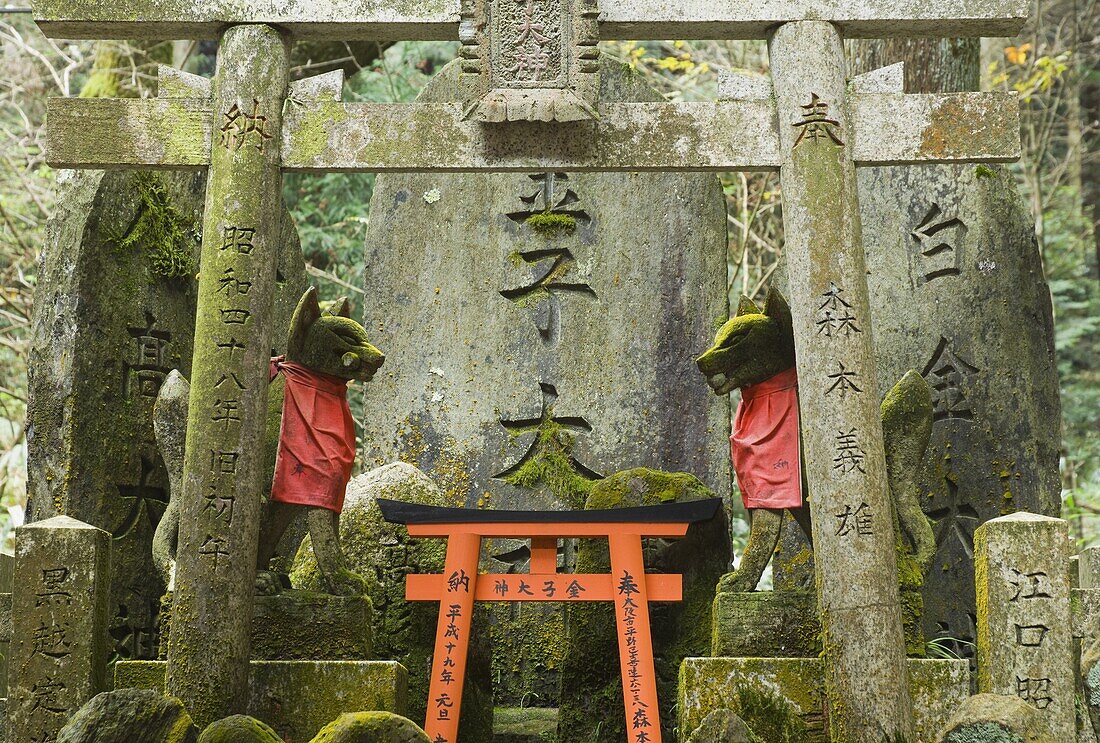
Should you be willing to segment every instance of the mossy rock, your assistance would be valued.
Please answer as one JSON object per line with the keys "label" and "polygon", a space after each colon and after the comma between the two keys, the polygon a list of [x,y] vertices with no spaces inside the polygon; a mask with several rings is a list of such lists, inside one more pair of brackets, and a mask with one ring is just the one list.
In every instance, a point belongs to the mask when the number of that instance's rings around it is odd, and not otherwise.
{"label": "mossy rock", "polygon": [[966,699],[950,718],[938,743],[1057,743],[1048,728],[1044,716],[1034,707],[1016,696],[987,694],[979,694]]}
{"label": "mossy rock", "polygon": [[[712,520],[692,525],[683,540],[645,539],[647,571],[683,574],[683,602],[651,605],[650,610],[663,737],[673,739],[675,718],[673,709],[680,663],[684,657],[708,655],[710,648],[711,619],[715,585],[729,567],[731,552],[728,520],[723,509]],[[569,604],[567,641],[568,649],[563,666],[559,735],[561,741],[620,741],[626,738],[618,649],[611,605],[602,603]],[[637,468],[617,473],[595,483],[585,505],[586,509],[620,508],[707,499],[717,496],[693,475]],[[607,540],[580,540],[577,555],[577,573],[609,573],[610,563]]]}
{"label": "mossy rock", "polygon": [[198,731],[182,702],[178,698],[164,696],[156,691],[128,688],[99,694],[81,708],[58,733],[57,743],[197,743]]}
{"label": "mossy rock", "polygon": [[282,740],[274,730],[264,723],[252,717],[244,715],[235,715],[215,722],[208,726],[198,738],[198,743],[282,743]]}
{"label": "mossy rock", "polygon": [[335,721],[321,729],[311,743],[432,743],[428,737],[419,726],[406,718],[387,712],[357,712],[343,714]]}

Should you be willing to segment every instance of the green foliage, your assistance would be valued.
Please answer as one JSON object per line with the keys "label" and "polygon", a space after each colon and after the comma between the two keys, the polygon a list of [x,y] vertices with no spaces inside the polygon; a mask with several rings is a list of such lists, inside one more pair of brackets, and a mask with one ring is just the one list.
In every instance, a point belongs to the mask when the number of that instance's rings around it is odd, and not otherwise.
{"label": "green foliage", "polygon": [[[306,260],[320,280],[322,295],[341,293],[362,286],[363,247],[369,216],[369,205],[376,177],[374,173],[332,173],[323,175],[287,173],[284,177],[283,196],[296,222]],[[411,102],[428,82],[436,69],[455,56],[459,45],[449,42],[404,42],[393,45],[372,67],[349,78],[345,85],[344,99],[353,102]]]}

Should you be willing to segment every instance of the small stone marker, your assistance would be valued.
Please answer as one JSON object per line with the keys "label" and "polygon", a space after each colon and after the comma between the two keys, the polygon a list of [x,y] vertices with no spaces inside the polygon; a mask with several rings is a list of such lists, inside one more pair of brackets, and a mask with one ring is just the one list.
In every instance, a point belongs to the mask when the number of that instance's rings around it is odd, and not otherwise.
{"label": "small stone marker", "polygon": [[13,636],[11,646],[8,710],[9,740],[13,743],[51,743],[70,716],[90,699],[107,688],[106,678],[110,561],[110,534],[64,515],[17,528],[13,599]]}
{"label": "small stone marker", "polygon": [[1067,521],[1023,512],[993,519],[975,531],[975,547],[978,618],[977,656],[979,692],[1018,696],[1043,713],[1055,741],[1075,740],[1075,688],[1072,644],[1068,563],[1071,545]]}

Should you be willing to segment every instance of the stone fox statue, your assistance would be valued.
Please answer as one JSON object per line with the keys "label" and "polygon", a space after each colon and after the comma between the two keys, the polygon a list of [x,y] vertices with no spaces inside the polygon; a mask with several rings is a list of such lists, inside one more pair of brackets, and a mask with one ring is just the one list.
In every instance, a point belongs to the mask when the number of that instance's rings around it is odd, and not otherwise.
{"label": "stone fox statue", "polygon": [[[271,360],[273,377],[269,387],[265,450],[254,454],[265,458],[266,505],[259,541],[256,585],[261,593],[277,593],[281,588],[280,579],[267,569],[283,534],[296,516],[304,513],[319,567],[329,592],[339,595],[363,594],[367,586],[363,578],[347,569],[339,541],[339,515],[355,451],[354,425],[345,399],[347,381],[370,381],[384,362],[384,355],[367,341],[365,328],[350,318],[348,302],[344,297],[322,308],[315,288],[309,288],[302,297],[292,317],[286,356]],[[168,587],[177,550],[189,384],[176,370],[164,382],[154,409],[154,429],[170,478],[170,501],[152,542],[154,560]]]}
{"label": "stone fox statue", "polygon": [[[741,297],[737,313],[718,332],[713,346],[695,361],[716,395],[724,395],[739,387],[743,392],[731,441],[731,453],[750,519],[750,537],[738,569],[724,576],[719,583],[719,592],[753,591],[779,540],[783,511],[788,510],[812,543],[810,511],[802,495],[807,491],[800,455],[794,338],[790,309],[778,290],[769,290],[762,312],[748,297]],[[919,506],[916,475],[931,433],[934,412],[928,384],[916,371],[908,371],[887,395],[881,407],[888,479],[894,505],[895,524],[904,545],[924,574],[934,557],[935,543],[930,523]]]}

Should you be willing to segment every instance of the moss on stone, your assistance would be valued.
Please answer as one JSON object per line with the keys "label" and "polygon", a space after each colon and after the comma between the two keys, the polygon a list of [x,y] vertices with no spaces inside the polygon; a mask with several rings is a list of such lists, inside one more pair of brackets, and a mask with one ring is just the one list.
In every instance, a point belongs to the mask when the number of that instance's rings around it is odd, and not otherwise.
{"label": "moss on stone", "polygon": [[983,164],[978,164],[975,169],[975,175],[981,179],[988,179],[996,177],[996,172],[991,168]]}
{"label": "moss on stone", "polygon": [[963,729],[950,732],[944,739],[944,743],[1025,743],[1021,737],[998,724],[990,722],[982,722],[967,727]]}
{"label": "moss on stone", "polygon": [[525,220],[525,224],[529,226],[533,231],[547,238],[552,238],[571,233],[575,231],[577,226],[576,218],[571,215],[546,211],[532,215]]}
{"label": "moss on stone", "polygon": [[136,192],[140,201],[137,215],[124,231],[108,236],[107,242],[122,254],[140,250],[153,274],[169,279],[194,275],[194,249],[198,242],[198,228],[194,222],[177,210],[168,191],[155,174],[143,172],[135,176]]}
{"label": "moss on stone", "polygon": [[572,452],[575,441],[572,433],[566,428],[548,419],[539,428],[532,456],[511,473],[501,478],[515,487],[533,489],[541,484],[546,486],[560,501],[575,509],[583,507],[587,496],[591,491],[594,480],[580,472],[572,456]]}
{"label": "moss on stone", "polygon": [[200,735],[197,743],[282,743],[282,740],[272,728],[255,718],[244,715],[235,715],[215,722],[208,726]]}
{"label": "moss on stone", "polygon": [[357,712],[342,715],[336,720],[320,730],[310,743],[430,743],[430,739],[416,724],[401,716],[386,712]]}

